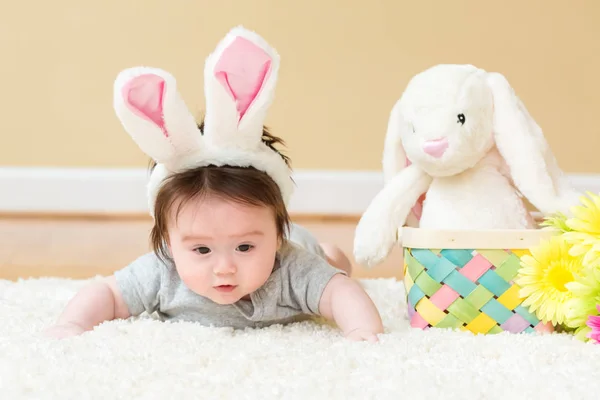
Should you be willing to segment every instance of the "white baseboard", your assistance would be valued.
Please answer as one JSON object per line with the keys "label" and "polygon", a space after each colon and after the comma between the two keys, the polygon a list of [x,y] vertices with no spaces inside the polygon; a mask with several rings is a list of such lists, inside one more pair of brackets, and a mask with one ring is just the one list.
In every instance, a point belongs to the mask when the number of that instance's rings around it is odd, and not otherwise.
{"label": "white baseboard", "polygon": [[[148,172],[143,168],[110,169],[106,168],[35,168],[5,167],[0,169],[0,212],[87,213],[147,214],[147,205],[145,189]],[[382,177],[380,171],[344,171],[296,170],[294,177],[297,187],[289,206],[289,212],[296,214],[359,215],[366,209],[372,199],[382,186]],[[600,193],[600,174],[573,174],[568,176],[578,189]]]}
{"label": "white baseboard", "polygon": [[[33,168],[5,167],[0,169],[0,212],[114,213],[147,213],[146,186],[148,171],[143,168]],[[293,176],[297,186],[289,206],[290,213],[351,215],[361,213],[369,203],[372,197],[381,187],[382,179],[378,171],[337,171],[297,170]]]}

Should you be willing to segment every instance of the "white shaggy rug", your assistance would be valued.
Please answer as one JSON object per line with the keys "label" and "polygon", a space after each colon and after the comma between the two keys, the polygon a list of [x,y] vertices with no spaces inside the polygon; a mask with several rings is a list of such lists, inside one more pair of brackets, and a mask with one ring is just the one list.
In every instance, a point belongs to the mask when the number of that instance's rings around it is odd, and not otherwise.
{"label": "white shaggy rug", "polygon": [[381,311],[386,329],[379,344],[349,342],[328,326],[306,322],[285,327],[277,326],[259,330],[238,331],[201,327],[190,323],[168,324],[146,318],[105,323],[94,331],[75,338],[59,341],[44,338],[39,333],[54,320],[69,299],[85,282],[60,279],[38,279],[16,282],[0,281],[0,399],[166,399],[227,399],[508,399],[510,395],[517,399],[598,399],[600,395],[600,346],[581,343],[566,335],[515,335],[505,334],[475,337],[469,333],[435,330],[425,332],[409,328],[403,316],[403,285],[392,279],[362,281]]}

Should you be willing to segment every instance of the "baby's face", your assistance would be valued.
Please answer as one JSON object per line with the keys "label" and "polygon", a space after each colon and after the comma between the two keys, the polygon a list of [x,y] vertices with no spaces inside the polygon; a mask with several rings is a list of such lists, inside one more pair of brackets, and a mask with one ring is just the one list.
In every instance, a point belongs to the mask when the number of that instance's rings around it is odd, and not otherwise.
{"label": "baby's face", "polygon": [[210,196],[206,199],[190,201],[181,210],[176,222],[169,223],[169,247],[179,275],[188,288],[198,294],[206,297],[219,304],[232,304],[253,292],[263,285],[272,272],[279,243],[274,215],[270,208],[249,206]]}

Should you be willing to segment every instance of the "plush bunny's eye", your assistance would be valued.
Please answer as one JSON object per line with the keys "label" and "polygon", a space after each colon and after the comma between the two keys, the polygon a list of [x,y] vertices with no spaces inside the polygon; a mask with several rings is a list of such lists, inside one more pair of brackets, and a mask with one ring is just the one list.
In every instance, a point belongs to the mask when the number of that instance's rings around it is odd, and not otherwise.
{"label": "plush bunny's eye", "polygon": [[461,125],[465,125],[464,124],[466,120],[465,115],[461,113],[462,114],[458,114],[458,123],[460,123]]}

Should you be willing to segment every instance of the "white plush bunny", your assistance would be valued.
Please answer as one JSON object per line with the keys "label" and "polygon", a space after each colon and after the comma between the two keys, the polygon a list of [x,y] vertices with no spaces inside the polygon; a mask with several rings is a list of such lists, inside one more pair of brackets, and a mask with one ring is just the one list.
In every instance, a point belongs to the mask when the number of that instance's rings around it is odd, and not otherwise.
{"label": "white plush bunny", "polygon": [[378,193],[362,216],[355,233],[354,254],[357,262],[369,266],[376,265],[385,259],[394,244],[401,241],[399,230],[406,222],[410,211],[421,195],[426,194],[418,227],[436,229],[524,229],[533,227],[534,223],[523,202],[523,195],[544,214],[559,211],[569,214],[569,207],[577,203],[580,194],[573,189],[560,169],[542,131],[530,115],[503,75],[482,70],[471,65],[451,65],[441,64],[428,69],[414,76],[391,112],[385,141],[383,158],[384,188]]}
{"label": "white plush bunny", "polygon": [[204,77],[206,108],[203,133],[199,130],[196,122],[178,93],[175,77],[159,68],[141,67],[129,68],[119,73],[114,84],[114,109],[125,129],[143,151],[157,162],[148,185],[149,210],[152,216],[156,194],[163,180],[173,173],[191,168],[210,165],[252,166],[269,174],[279,186],[283,199],[287,204],[293,192],[293,183],[290,170],[282,156],[262,141],[263,125],[267,111],[273,99],[279,68],[279,55],[264,39],[257,34],[242,27],[235,27],[225,36],[205,62]]}

